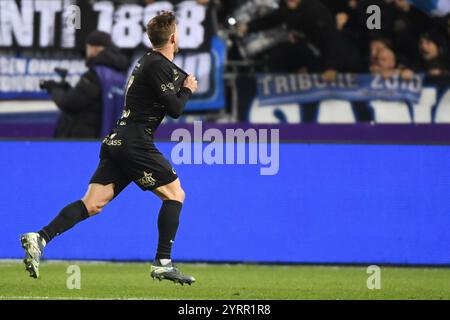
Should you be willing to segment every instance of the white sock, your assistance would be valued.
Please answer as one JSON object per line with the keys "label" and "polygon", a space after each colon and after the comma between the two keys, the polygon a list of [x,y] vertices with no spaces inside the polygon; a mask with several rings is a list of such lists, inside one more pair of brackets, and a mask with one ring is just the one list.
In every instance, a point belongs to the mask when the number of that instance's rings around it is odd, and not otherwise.
{"label": "white sock", "polygon": [[171,259],[159,259],[160,262],[162,266],[164,266],[170,263],[171,263]]}

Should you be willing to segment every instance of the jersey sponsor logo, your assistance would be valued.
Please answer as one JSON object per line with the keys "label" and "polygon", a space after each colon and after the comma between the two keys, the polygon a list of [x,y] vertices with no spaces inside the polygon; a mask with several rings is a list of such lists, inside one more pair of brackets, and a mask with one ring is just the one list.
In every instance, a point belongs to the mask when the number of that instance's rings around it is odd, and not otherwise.
{"label": "jersey sponsor logo", "polygon": [[122,146],[122,140],[107,140],[105,143],[106,145],[111,146]]}
{"label": "jersey sponsor logo", "polygon": [[142,187],[148,187],[153,186],[156,184],[156,180],[152,177],[152,173],[148,173],[144,171],[144,176],[136,181],[136,183]]}
{"label": "jersey sponsor logo", "polygon": [[108,146],[122,146],[122,140],[120,139],[114,139],[114,137],[118,134],[116,133],[112,133],[103,140],[103,143],[107,145]]}
{"label": "jersey sponsor logo", "polygon": [[167,84],[163,84],[161,85],[161,89],[164,93],[165,92],[168,90],[174,90],[175,88],[174,84],[173,83],[169,83]]}

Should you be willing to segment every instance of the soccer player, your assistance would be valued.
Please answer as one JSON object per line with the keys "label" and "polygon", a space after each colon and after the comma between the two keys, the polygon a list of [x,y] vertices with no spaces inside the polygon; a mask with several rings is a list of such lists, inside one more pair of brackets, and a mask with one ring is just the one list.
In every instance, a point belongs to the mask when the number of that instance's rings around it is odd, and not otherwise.
{"label": "soccer player", "polygon": [[82,199],[66,205],[49,224],[36,233],[29,233],[21,235],[21,244],[25,251],[24,263],[32,278],[39,278],[39,263],[45,246],[55,237],[70,229],[78,223],[98,213],[132,181],[143,190],[150,190],[163,201],[158,218],[158,229],[159,235],[156,256],[151,268],[151,278],[165,279],[182,284],[196,282],[193,277],[184,275],[171,262],[171,251],[179,223],[179,217],[185,195],[175,171],[169,162],[157,149],[152,141],[154,133],[166,114],[176,119],[182,114],[185,104],[198,87],[196,77],[187,74],[173,63],[174,56],[178,51],[178,35],[175,15],[170,12],[163,12],[152,19],[147,26],[147,32],[153,48],[138,61],[128,81],[125,96],[125,104],[123,114],[116,127],[103,141],[100,152],[100,162],[90,181],[87,192]]}

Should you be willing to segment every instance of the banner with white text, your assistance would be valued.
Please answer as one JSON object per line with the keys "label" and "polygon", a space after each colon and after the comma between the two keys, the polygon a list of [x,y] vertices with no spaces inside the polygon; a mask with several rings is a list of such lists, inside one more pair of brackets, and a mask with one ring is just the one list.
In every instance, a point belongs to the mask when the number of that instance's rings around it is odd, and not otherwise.
{"label": "banner with white text", "polygon": [[418,73],[412,80],[404,80],[398,77],[385,78],[364,74],[339,74],[334,81],[326,82],[318,75],[292,74],[261,74],[254,76],[242,76],[238,77],[239,97],[239,117],[241,121],[253,123],[281,123],[348,124],[364,123],[381,124],[450,124],[450,78],[445,76],[439,77],[424,77]]}
{"label": "banner with white text", "polygon": [[49,99],[48,95],[39,88],[39,80],[59,80],[60,76],[55,72],[55,68],[67,69],[67,81],[74,86],[86,69],[83,56],[85,38],[92,30],[101,30],[111,34],[114,44],[130,56],[130,67],[135,59],[151,48],[145,29],[147,22],[160,11],[168,10],[176,12],[178,23],[180,52],[175,62],[186,71],[196,75],[199,82],[199,89],[186,110],[200,110],[222,109],[225,105],[224,99],[223,74],[226,52],[226,47],[223,41],[215,35],[209,6],[199,4],[195,1],[158,1],[148,5],[128,4],[117,5],[114,1],[62,0],[1,0],[0,5],[0,100],[44,100]]}

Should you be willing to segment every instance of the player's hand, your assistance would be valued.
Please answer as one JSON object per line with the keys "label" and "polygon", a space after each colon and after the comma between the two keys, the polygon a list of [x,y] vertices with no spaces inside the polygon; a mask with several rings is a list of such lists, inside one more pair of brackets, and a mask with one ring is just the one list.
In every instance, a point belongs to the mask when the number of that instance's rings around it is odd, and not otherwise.
{"label": "player's hand", "polygon": [[183,86],[189,88],[193,94],[197,89],[197,80],[194,75],[189,75],[185,80]]}

